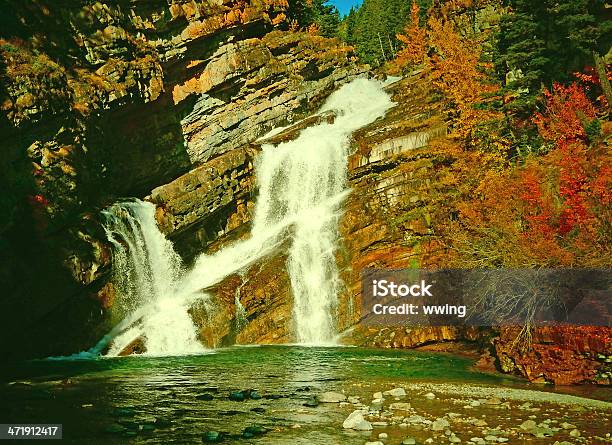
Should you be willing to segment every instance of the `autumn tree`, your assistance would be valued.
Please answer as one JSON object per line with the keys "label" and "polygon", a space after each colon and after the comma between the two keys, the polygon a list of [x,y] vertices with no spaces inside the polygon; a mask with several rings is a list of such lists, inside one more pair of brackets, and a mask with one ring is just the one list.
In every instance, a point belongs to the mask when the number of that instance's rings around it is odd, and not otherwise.
{"label": "autumn tree", "polygon": [[414,64],[418,65],[424,63],[427,55],[427,32],[425,28],[420,25],[420,8],[416,0],[414,0],[411,9],[410,21],[405,27],[403,34],[397,34],[397,39],[404,44],[404,48],[399,51],[395,60],[396,69],[400,70],[404,67],[410,64]]}
{"label": "autumn tree", "polygon": [[[346,26],[345,38],[348,43],[355,46],[358,54],[362,61],[377,66],[393,59],[401,48],[402,44],[395,35],[402,32],[411,12],[411,2],[404,0],[364,0],[361,7],[345,18]],[[421,19],[433,0],[417,0],[421,13]]]}

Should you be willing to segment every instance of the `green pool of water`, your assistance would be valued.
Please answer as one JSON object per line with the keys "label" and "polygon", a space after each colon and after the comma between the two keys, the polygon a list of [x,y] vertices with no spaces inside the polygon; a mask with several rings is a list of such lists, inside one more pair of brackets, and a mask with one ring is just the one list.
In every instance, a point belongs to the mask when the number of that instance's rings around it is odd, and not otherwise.
{"label": "green pool of water", "polygon": [[[63,423],[65,442],[78,444],[153,443],[201,443],[202,435],[209,430],[222,431],[230,435],[223,443],[347,443],[364,444],[362,434],[343,431],[339,426],[350,409],[339,410],[337,405],[321,405],[315,408],[304,407],[304,403],[316,393],[364,384],[381,386],[413,382],[473,383],[494,386],[527,387],[526,383],[516,378],[479,372],[471,369],[472,360],[447,354],[343,347],[323,348],[288,346],[255,346],[221,349],[209,354],[177,357],[126,357],[83,360],[44,360],[5,364],[2,370],[3,383],[0,388],[0,408],[3,423]],[[228,398],[231,391],[256,390],[258,395],[245,401],[233,401]],[[264,426],[269,432],[261,437],[239,437],[248,426]]]}

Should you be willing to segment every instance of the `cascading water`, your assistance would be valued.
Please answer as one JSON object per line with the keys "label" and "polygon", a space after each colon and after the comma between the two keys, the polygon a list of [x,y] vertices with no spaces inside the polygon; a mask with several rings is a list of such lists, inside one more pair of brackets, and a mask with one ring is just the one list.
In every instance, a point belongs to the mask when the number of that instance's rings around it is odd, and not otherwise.
{"label": "cascading water", "polygon": [[[109,355],[117,355],[131,342],[142,335],[149,354],[163,354],[176,349],[183,353],[203,351],[203,347],[196,339],[194,326],[181,299],[176,298],[175,293],[176,285],[182,273],[181,260],[174,250],[172,245],[158,229],[155,218],[155,207],[152,203],[135,200],[115,204],[103,212],[106,236],[113,245],[114,264],[113,281],[117,289],[118,300],[114,307],[121,311],[120,315],[124,317],[124,322],[131,321],[129,328],[115,337],[109,351]],[[141,315],[143,307],[147,308],[146,314]],[[156,335],[159,331],[166,333],[162,336]]]}
{"label": "cascading water", "polygon": [[[163,272],[159,277],[163,282],[144,292],[134,289],[136,281],[125,284],[139,307],[106,337],[115,337],[109,354],[116,354],[136,338],[145,337],[147,352],[157,354],[177,354],[194,351],[195,329],[187,311],[195,301],[209,298],[202,290],[219,282],[225,277],[242,269],[290,241],[287,266],[294,300],[294,319],[297,342],[308,344],[323,344],[332,342],[336,333],[335,310],[340,282],[335,260],[338,237],[337,228],[341,202],[348,192],[346,182],[348,139],[352,132],[382,116],[393,104],[379,81],[358,78],[332,94],[320,111],[335,111],[336,117],[333,123],[326,122],[303,130],[297,139],[276,146],[264,145],[256,166],[259,189],[251,237],[211,255],[199,255],[190,271],[177,280],[176,254],[155,225],[153,208],[147,208],[148,215],[142,215],[148,222],[138,219],[149,235],[144,248],[137,247],[128,254],[121,242],[113,237],[114,230],[109,229],[109,237],[118,251],[119,267],[126,263],[120,255],[129,255],[131,267],[138,268],[148,263],[154,276],[157,266]],[[148,246],[149,238],[156,246]],[[153,259],[154,254],[165,257]]]}

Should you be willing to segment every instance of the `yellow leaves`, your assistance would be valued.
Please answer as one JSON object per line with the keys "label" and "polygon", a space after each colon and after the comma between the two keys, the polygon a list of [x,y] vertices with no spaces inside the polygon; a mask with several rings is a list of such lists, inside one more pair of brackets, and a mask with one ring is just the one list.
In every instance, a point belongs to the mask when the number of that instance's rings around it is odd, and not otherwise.
{"label": "yellow leaves", "polygon": [[272,20],[272,24],[274,25],[277,25],[285,21],[286,19],[286,15],[283,13],[282,13],[278,15]]}
{"label": "yellow leaves", "polygon": [[[483,104],[499,90],[498,85],[490,84],[485,74],[491,63],[481,63],[482,50],[480,41],[461,36],[457,31],[452,21],[431,14],[426,27],[421,27],[419,23],[419,6],[413,1],[410,23],[405,27],[405,33],[397,36],[404,46],[391,66],[392,71],[401,72],[406,66],[424,64],[434,86],[441,92],[451,111],[450,115],[453,120],[453,131],[451,136],[464,141],[467,146],[479,143],[475,129],[485,122],[499,118],[499,114],[484,109]],[[453,7],[462,8],[472,6],[471,0],[458,1]],[[500,143],[493,148],[503,148]]]}
{"label": "yellow leaves", "polygon": [[420,9],[416,1],[412,1],[411,16],[410,23],[405,28],[405,34],[399,34],[396,36],[405,46],[398,54],[395,61],[396,71],[400,71],[409,64],[423,64],[427,53],[427,34],[425,29],[420,27],[419,20],[419,15]]}
{"label": "yellow leaves", "polygon": [[309,25],[307,29],[308,34],[312,35],[313,36],[319,35],[320,31],[320,27],[318,24],[314,23],[313,23]]}

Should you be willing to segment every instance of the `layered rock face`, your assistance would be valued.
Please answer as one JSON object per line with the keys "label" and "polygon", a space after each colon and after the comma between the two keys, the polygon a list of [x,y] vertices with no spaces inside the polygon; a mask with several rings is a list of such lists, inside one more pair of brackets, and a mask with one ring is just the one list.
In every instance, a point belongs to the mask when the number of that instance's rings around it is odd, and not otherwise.
{"label": "layered rock face", "polygon": [[[299,119],[318,107],[324,98],[338,86],[364,70],[354,64],[350,51],[335,41],[304,33],[283,31],[285,0],[243,1],[176,1],[93,2],[17,2],[3,17],[0,46],[2,58],[2,117],[0,129],[7,150],[2,167],[7,204],[0,226],[3,288],[8,290],[2,300],[3,325],[22,340],[18,352],[26,355],[70,352],[90,345],[105,329],[106,311],[112,304],[114,291],[107,281],[112,257],[97,215],[100,208],[120,197],[149,195],[162,207],[168,204],[177,215],[167,222],[178,235],[186,227],[201,222],[207,243],[246,222],[251,181],[237,171],[252,169],[252,153],[238,149],[271,129]],[[237,176],[217,185],[228,188],[220,202],[208,202],[201,206],[207,213],[188,215],[189,199],[173,201],[156,188],[199,166],[203,169],[171,186],[183,193],[207,180],[215,181],[211,168],[221,175],[230,170]],[[31,320],[24,329],[22,315],[28,311]],[[15,350],[13,342],[6,342],[0,349]]]}
{"label": "layered rock face", "polygon": [[[449,160],[427,149],[428,140],[446,135],[446,128],[439,115],[437,102],[428,103],[429,85],[417,75],[391,88],[390,92],[400,105],[392,109],[385,118],[358,131],[351,142],[352,155],[349,160],[348,185],[352,190],[344,206],[345,212],[340,225],[341,242],[336,257],[345,287],[338,298],[337,329],[341,332],[358,323],[360,318],[360,270],[369,267],[399,268],[411,266],[422,260],[421,245],[428,243],[433,236],[429,225],[436,210],[436,199],[431,198],[441,186],[435,178],[437,164]],[[158,222],[185,258],[201,252],[212,252],[232,241],[248,235],[248,230],[254,204],[255,183],[253,165],[260,147],[253,144],[217,157],[172,182],[154,190],[149,198],[158,205]],[[194,311],[197,324],[201,325],[201,337],[205,344],[216,345],[228,342],[251,343],[294,341],[290,283],[285,266],[286,256],[282,251],[221,282],[217,288],[214,310]],[[295,137],[308,122],[287,130],[275,137],[280,140]],[[244,310],[246,321],[236,330],[236,295]],[[200,312],[215,318],[216,327],[211,330],[207,323],[197,323],[205,318]],[[436,332],[416,334],[435,341]],[[446,339],[440,333],[438,340]]]}
{"label": "layered rock face", "polygon": [[[338,330],[357,327],[344,337],[344,341],[351,344],[388,348],[414,348],[442,342],[470,342],[485,353],[486,362],[505,372],[520,374],[535,382],[561,384],[590,383],[609,384],[610,328],[564,327],[535,329],[530,348],[517,348],[518,329],[437,327],[415,328],[391,327],[376,328],[360,326],[361,269],[369,268],[439,267],[438,236],[432,222],[445,218],[452,218],[452,188],[445,185],[441,171],[456,160],[446,152],[436,149],[432,141],[445,136],[446,130],[437,101],[431,101],[428,82],[417,73],[389,88],[397,105],[382,119],[354,133],[348,173],[352,191],[347,200],[341,226],[342,239],[337,257],[345,287],[339,298]],[[280,252],[248,269],[245,273],[228,277],[216,290],[217,302],[217,324],[215,329],[202,322],[201,337],[206,344],[217,345],[228,343],[272,343],[292,341],[292,300],[289,280],[285,270],[286,257]],[[251,165],[246,156],[241,156],[233,163],[239,168],[227,171],[224,177],[245,184],[242,195],[229,195],[220,189],[212,194],[219,203],[233,196],[244,211],[235,210],[218,225],[216,235],[201,233],[199,248],[214,250],[228,241],[245,236],[253,202],[248,197],[253,188]],[[174,215],[165,215],[160,220],[186,219],[174,209]],[[238,322],[236,300],[244,308],[243,322]],[[290,137],[296,131],[290,130],[279,136]],[[152,196],[155,202],[163,202],[155,192]],[[257,154],[257,147],[252,146],[249,153]],[[223,237],[211,241],[217,234]]]}
{"label": "layered rock face", "polygon": [[511,373],[518,373],[527,377],[530,381],[542,383],[553,383],[557,385],[566,385],[584,383],[595,383],[601,385],[610,385],[612,381],[612,351],[611,332],[610,328],[581,326],[547,326],[536,329],[533,333],[532,345],[528,350],[522,350],[516,347],[515,341],[520,329],[516,328],[502,328],[494,342],[495,351],[501,370]]}

